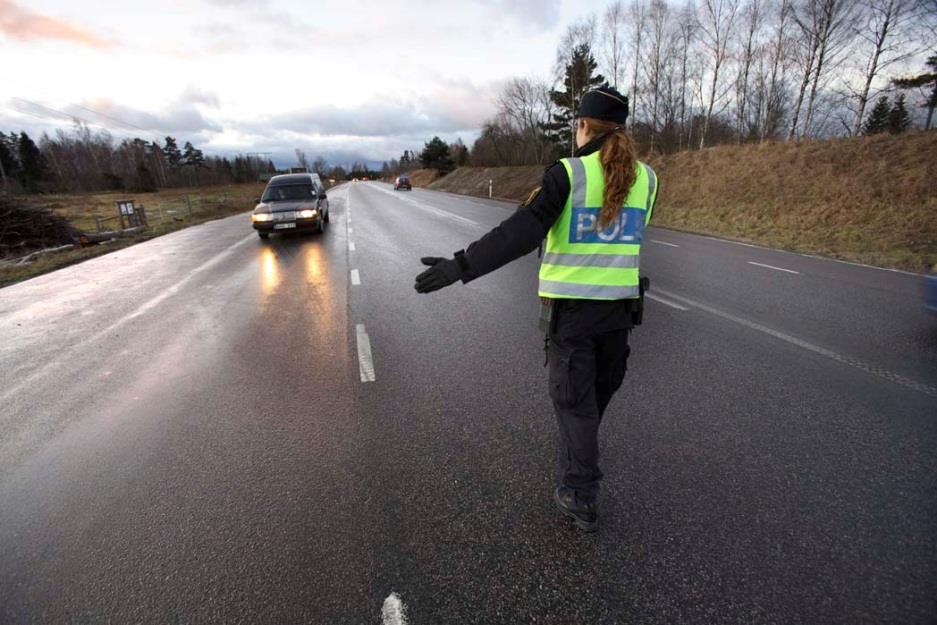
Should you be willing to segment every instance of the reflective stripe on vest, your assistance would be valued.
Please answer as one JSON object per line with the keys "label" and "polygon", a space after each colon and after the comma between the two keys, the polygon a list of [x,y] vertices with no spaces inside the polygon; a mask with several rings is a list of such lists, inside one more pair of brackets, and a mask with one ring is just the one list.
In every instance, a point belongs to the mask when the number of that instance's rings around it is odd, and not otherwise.
{"label": "reflective stripe on vest", "polygon": [[539,293],[541,297],[610,300],[639,297],[640,244],[653,207],[656,191],[656,177],[652,169],[644,163],[636,163],[635,181],[625,199],[617,222],[599,231],[598,222],[603,200],[604,176],[599,152],[580,158],[561,159],[570,180],[570,193],[562,214],[548,234],[545,252],[540,269]]}

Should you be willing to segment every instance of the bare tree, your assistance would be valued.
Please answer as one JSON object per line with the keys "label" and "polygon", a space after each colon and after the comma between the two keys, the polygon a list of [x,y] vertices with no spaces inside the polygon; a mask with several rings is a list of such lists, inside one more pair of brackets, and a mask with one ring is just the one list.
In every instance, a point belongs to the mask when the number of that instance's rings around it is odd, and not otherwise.
{"label": "bare tree", "polygon": [[704,147],[712,120],[715,105],[724,98],[726,92],[720,92],[721,71],[727,59],[729,41],[733,33],[738,12],[738,0],[703,0],[703,17],[700,21],[700,41],[707,54],[709,62],[709,72],[708,95],[703,93],[703,100],[706,111],[703,120],[699,148]]}
{"label": "bare tree", "polygon": [[912,24],[915,17],[911,0],[862,0],[861,9],[864,15],[857,33],[860,44],[867,52],[861,86],[857,89],[848,89],[855,100],[854,118],[850,131],[852,135],[860,134],[866,108],[872,96],[871,91],[875,80],[886,68],[908,57],[917,51],[918,47],[913,45]]}
{"label": "bare tree", "polygon": [[514,78],[507,83],[498,98],[499,117],[518,133],[522,141],[523,153],[522,161],[526,164],[544,164],[550,154],[550,145],[543,131],[543,125],[549,122],[552,109],[549,86],[545,82],[526,78]]}
{"label": "bare tree", "polygon": [[602,27],[603,51],[608,70],[607,74],[613,84],[617,89],[623,80],[624,66],[625,40],[623,34],[626,21],[625,8],[620,0],[616,0],[608,5],[603,15]]}
{"label": "bare tree", "polygon": [[776,132],[781,122],[781,116],[784,103],[783,87],[785,80],[784,76],[788,57],[786,30],[789,23],[792,9],[791,0],[782,0],[775,17],[773,41],[770,45],[770,68],[767,79],[762,81],[762,113],[759,124],[760,128],[760,140],[764,141]]}
{"label": "bare tree", "polygon": [[762,0],[748,0],[742,11],[742,22],[743,28],[740,52],[740,71],[736,83],[736,126],[737,142],[741,144],[748,129],[747,113],[746,109],[749,97],[749,79],[754,56],[756,49],[756,35],[761,27],[763,16]]}
{"label": "bare tree", "polygon": [[554,64],[554,75],[557,82],[561,82],[564,77],[566,67],[573,60],[573,53],[576,48],[585,45],[591,50],[595,49],[595,43],[597,28],[597,22],[594,13],[568,26],[558,45],[556,58]]}
{"label": "bare tree", "polygon": [[680,136],[678,140],[678,148],[684,148],[683,138],[685,133],[687,137],[686,145],[691,144],[692,138],[687,129],[692,127],[687,123],[687,88],[689,80],[689,75],[691,47],[695,39],[698,25],[696,10],[693,0],[687,0],[679,14],[677,26],[680,61],[680,97],[679,106]]}
{"label": "bare tree", "polygon": [[804,52],[802,67],[804,71],[803,77],[789,137],[796,135],[798,118],[806,89],[809,85],[809,92],[800,135],[803,136],[811,133],[818,91],[830,70],[838,66],[842,59],[840,55],[852,40],[856,14],[854,0],[804,0],[800,10],[793,13],[793,17],[806,44],[802,48]]}
{"label": "bare tree", "polygon": [[306,154],[300,148],[295,148],[295,153],[297,161],[298,166],[306,169],[306,171],[309,171],[310,167]]}
{"label": "bare tree", "polygon": [[651,0],[648,12],[648,48],[644,57],[644,64],[648,91],[647,96],[648,104],[647,108],[650,113],[650,150],[654,150],[656,138],[660,130],[659,118],[661,106],[662,91],[666,80],[665,71],[670,51],[669,39],[669,8],[664,0]]}
{"label": "bare tree", "polygon": [[633,134],[637,115],[638,76],[642,47],[642,40],[645,30],[647,10],[644,0],[633,0],[630,10],[631,14],[632,30],[631,34],[633,55],[633,68],[630,100],[632,107],[630,129]]}

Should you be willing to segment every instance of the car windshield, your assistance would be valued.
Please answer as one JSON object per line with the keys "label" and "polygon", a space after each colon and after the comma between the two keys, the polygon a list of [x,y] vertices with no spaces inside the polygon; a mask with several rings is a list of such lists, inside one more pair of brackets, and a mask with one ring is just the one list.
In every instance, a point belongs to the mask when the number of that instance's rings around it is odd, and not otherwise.
{"label": "car windshield", "polygon": [[262,202],[289,201],[305,200],[316,197],[316,192],[314,187],[310,184],[296,184],[292,185],[281,185],[268,187],[264,192],[262,198]]}

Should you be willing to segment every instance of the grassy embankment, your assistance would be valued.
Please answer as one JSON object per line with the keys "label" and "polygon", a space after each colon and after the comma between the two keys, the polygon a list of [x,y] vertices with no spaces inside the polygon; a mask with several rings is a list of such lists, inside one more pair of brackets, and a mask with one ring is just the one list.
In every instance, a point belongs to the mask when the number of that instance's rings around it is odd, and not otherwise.
{"label": "grassy embankment", "polygon": [[[662,181],[654,225],[686,231],[702,233],[784,249],[888,267],[924,272],[937,264],[937,131],[834,140],[717,147],[649,159]],[[488,179],[494,180],[494,196],[521,201],[540,180],[542,167],[514,167],[510,168],[463,168],[430,184],[428,188],[484,197],[488,195]]]}
{"label": "grassy embankment", "polygon": [[[65,217],[78,229],[92,233],[96,231],[95,217],[108,218],[116,215],[116,201],[129,199],[146,208],[150,228],[138,236],[116,239],[107,243],[74,248],[42,255],[27,263],[19,264],[10,261],[0,262],[0,287],[19,281],[176,230],[215,219],[251,210],[255,199],[263,192],[263,182],[234,185],[194,188],[166,189],[156,193],[131,193],[121,192],[41,195],[16,198],[21,203],[51,209],[57,214]],[[112,220],[107,227],[114,227],[116,222]]]}

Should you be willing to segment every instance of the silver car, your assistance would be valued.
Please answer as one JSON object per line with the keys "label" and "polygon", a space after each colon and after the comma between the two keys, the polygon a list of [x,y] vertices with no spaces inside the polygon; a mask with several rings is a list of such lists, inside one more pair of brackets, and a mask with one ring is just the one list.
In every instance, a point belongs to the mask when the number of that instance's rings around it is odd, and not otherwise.
{"label": "silver car", "polygon": [[309,230],[322,233],[329,222],[329,205],[327,195],[318,174],[303,173],[280,175],[271,178],[251,215],[252,225],[262,239],[267,239],[272,232],[291,232],[299,230]]}

